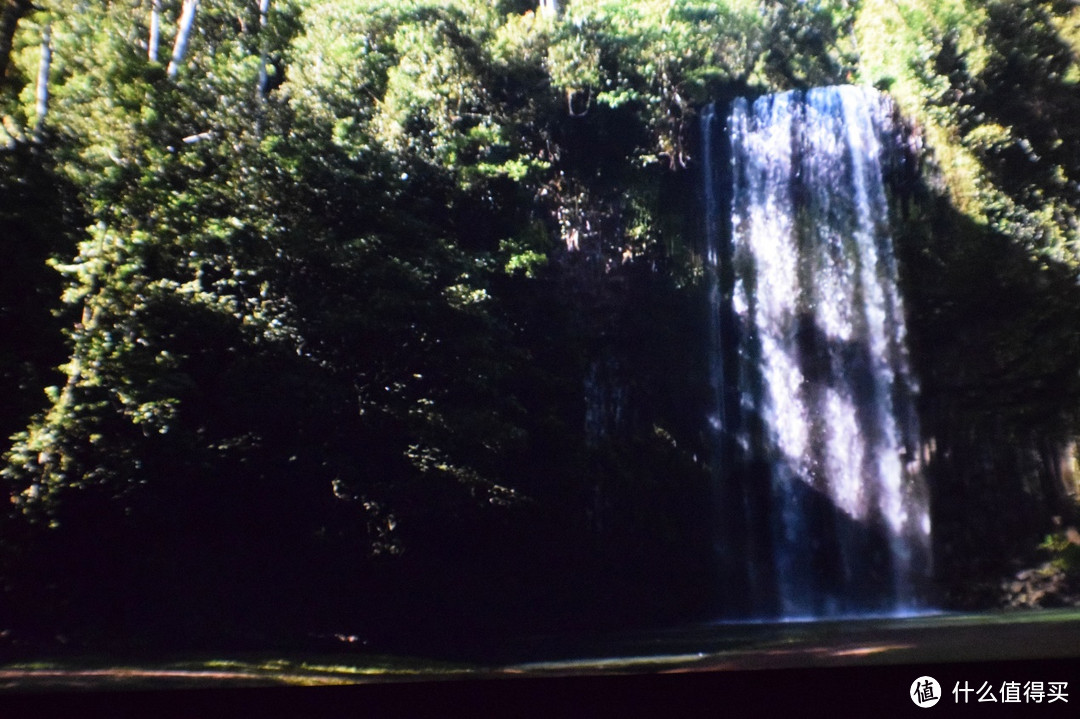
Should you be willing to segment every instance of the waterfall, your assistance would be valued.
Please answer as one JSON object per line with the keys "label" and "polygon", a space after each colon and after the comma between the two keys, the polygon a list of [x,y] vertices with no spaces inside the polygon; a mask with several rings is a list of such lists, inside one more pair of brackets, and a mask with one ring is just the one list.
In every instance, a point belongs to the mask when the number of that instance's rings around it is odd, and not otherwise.
{"label": "waterfall", "polygon": [[713,270],[711,342],[715,413],[711,419],[720,529],[716,541],[726,612],[748,616],[812,617],[905,612],[919,608],[930,564],[930,524],[926,488],[918,467],[919,436],[914,404],[917,388],[909,364],[881,160],[892,139],[890,101],[871,89],[837,86],[736,100],[727,108],[707,107],[702,115],[708,243],[706,257]]}

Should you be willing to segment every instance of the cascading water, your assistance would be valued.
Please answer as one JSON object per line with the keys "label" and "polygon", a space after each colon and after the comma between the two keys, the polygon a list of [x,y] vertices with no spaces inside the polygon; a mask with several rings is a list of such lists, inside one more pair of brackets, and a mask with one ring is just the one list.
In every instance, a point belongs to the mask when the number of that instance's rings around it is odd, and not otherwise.
{"label": "cascading water", "polygon": [[913,403],[916,389],[906,353],[904,316],[898,289],[881,158],[892,139],[892,110],[887,98],[870,89],[840,86],[736,100],[725,117],[708,107],[702,115],[706,177],[708,261],[715,271],[711,330],[716,413],[712,418],[720,525],[716,543],[728,614],[746,616],[815,617],[867,613],[901,613],[918,609],[930,567],[930,526],[926,488],[918,470],[918,430]]}

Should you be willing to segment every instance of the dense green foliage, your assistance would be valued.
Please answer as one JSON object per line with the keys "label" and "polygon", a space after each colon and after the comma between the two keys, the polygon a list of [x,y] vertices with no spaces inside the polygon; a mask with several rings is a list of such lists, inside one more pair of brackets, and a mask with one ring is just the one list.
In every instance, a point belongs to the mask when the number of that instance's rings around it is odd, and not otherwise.
{"label": "dense green foliage", "polygon": [[[45,633],[68,626],[154,637],[242,635],[284,625],[298,633],[416,623],[513,621],[524,613],[580,624],[701,611],[709,603],[708,470],[701,418],[707,413],[703,276],[695,172],[698,108],[713,99],[857,79],[890,88],[921,139],[927,168],[905,260],[930,401],[1007,424],[994,437],[1012,439],[1023,429],[1058,444],[1073,436],[1079,406],[1080,136],[1070,121],[1077,109],[1079,12],[1069,1],[975,2],[576,0],[554,17],[521,0],[272,0],[265,18],[254,0],[204,0],[197,8],[187,54],[170,60],[182,2],[163,0],[158,60],[152,59],[152,1],[41,2],[31,11],[7,0],[1,26],[14,28],[10,52],[0,43],[0,235],[7,251],[0,301],[2,429],[11,439],[0,475],[11,501],[0,521],[0,620]],[[43,105],[38,78],[45,46],[52,52]],[[940,340],[962,330],[975,345]]]}
{"label": "dense green foliage", "polygon": [[903,244],[913,350],[922,378],[924,429],[937,450],[929,469],[935,491],[935,539],[938,562],[952,574],[952,593],[976,576],[998,572],[1004,561],[1034,544],[1050,516],[1074,513],[1066,494],[1077,489],[1059,465],[1076,465],[1071,442],[1078,426],[1080,402],[1080,313],[1078,209],[1080,205],[1080,145],[1070,120],[1079,99],[1077,65],[1079,8],[1072,2],[973,3],[862,3],[856,27],[864,80],[887,87],[914,123],[913,145],[921,147],[926,181],[921,202],[912,203]]}

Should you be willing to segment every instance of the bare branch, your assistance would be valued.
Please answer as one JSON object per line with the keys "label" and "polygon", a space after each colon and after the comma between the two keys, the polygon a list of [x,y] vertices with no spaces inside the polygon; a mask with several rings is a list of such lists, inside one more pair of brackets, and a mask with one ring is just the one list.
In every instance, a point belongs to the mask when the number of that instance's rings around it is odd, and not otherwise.
{"label": "bare branch", "polygon": [[215,134],[212,130],[208,130],[201,133],[195,134],[182,138],[182,142],[186,144],[192,144],[207,140],[211,140],[215,138]]}

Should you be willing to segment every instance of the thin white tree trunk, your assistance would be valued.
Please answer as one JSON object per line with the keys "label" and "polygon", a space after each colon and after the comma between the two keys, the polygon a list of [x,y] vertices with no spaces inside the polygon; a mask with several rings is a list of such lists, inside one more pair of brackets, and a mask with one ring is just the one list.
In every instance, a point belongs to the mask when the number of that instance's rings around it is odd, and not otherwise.
{"label": "thin white tree trunk", "polygon": [[183,7],[179,21],[171,59],[167,69],[167,75],[172,78],[176,76],[187,52],[191,32],[194,26],[194,22],[199,0],[184,0]]}
{"label": "thin white tree trunk", "polygon": [[48,112],[49,98],[49,79],[52,55],[51,40],[51,24],[46,24],[42,33],[41,50],[36,89],[36,118],[34,130],[34,138],[40,138]]}
{"label": "thin white tree trunk", "polygon": [[270,6],[270,0],[259,0],[259,8],[260,14],[259,18],[260,46],[259,72],[258,79],[258,94],[261,99],[265,99],[267,90],[268,78],[267,65],[269,40],[267,36],[268,32],[268,18]]}
{"label": "thin white tree trunk", "polygon": [[160,28],[161,0],[152,0],[148,48],[148,59],[152,62],[157,62],[160,42]]}

